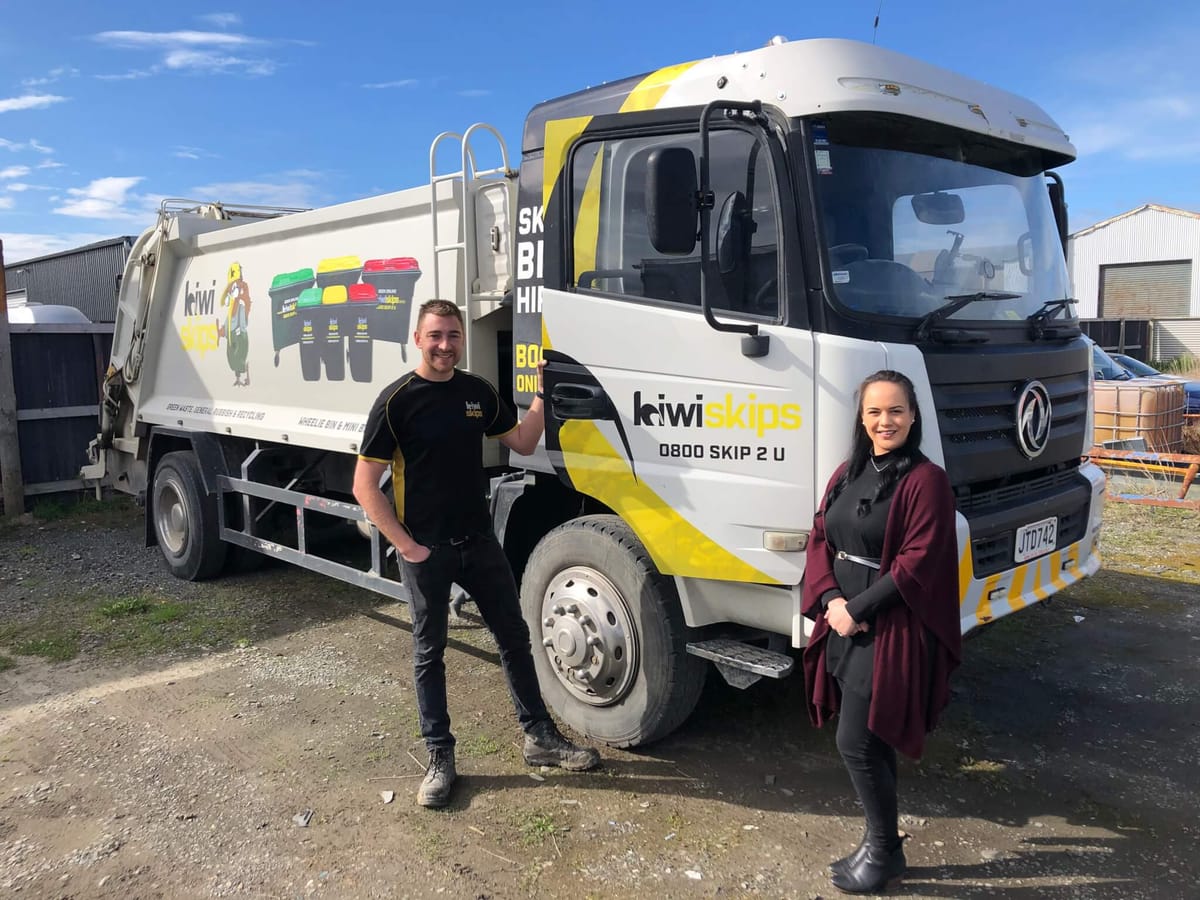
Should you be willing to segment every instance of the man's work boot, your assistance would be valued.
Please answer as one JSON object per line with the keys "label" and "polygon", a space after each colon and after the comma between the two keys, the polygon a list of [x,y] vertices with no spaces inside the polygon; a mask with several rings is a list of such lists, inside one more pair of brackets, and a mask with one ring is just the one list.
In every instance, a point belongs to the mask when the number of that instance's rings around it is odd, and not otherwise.
{"label": "man's work boot", "polygon": [[526,733],[523,753],[525,761],[530,765],[557,766],[570,771],[585,771],[596,767],[600,762],[600,755],[596,749],[578,746],[567,739],[559,732],[553,721],[548,720],[534,724]]}
{"label": "man's work boot", "polygon": [[417,805],[428,808],[440,808],[446,806],[449,801],[452,787],[456,778],[455,756],[453,748],[435,748],[429,751],[429,761],[424,778],[419,788],[417,796]]}

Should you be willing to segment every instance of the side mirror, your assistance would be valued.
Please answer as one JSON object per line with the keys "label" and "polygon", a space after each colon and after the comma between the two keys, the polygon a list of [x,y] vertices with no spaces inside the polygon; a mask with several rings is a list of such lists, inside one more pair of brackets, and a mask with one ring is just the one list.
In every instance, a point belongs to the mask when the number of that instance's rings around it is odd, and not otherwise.
{"label": "side mirror", "polygon": [[962,223],[966,217],[962,199],[958,194],[939,192],[914,195],[911,199],[912,209],[917,219],[925,224],[940,225],[949,225]]}
{"label": "side mirror", "polygon": [[696,246],[698,224],[696,159],[692,151],[684,147],[660,147],[650,152],[647,160],[646,181],[647,223],[651,244],[658,253],[684,255],[692,253]]}
{"label": "side mirror", "polygon": [[1068,210],[1065,198],[1065,186],[1060,176],[1053,172],[1047,172],[1045,176],[1049,179],[1047,186],[1052,209],[1062,246],[1066,250],[1068,239]]}
{"label": "side mirror", "polygon": [[1030,276],[1033,271],[1033,246],[1032,237],[1029,232],[1026,232],[1018,238],[1017,245],[1017,259],[1020,271],[1024,276]]}
{"label": "side mirror", "polygon": [[734,191],[724,201],[719,215],[716,233],[716,253],[718,269],[721,274],[729,274],[735,271],[742,260],[746,251],[746,222],[750,211],[746,197],[739,191]]}

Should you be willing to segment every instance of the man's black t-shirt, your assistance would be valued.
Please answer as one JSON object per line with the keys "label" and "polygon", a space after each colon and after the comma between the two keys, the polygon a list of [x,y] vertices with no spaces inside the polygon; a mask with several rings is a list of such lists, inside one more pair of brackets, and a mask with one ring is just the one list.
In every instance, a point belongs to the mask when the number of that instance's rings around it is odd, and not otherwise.
{"label": "man's black t-shirt", "polygon": [[451,379],[443,382],[428,381],[413,373],[406,374],[383,390],[369,413],[360,458],[391,464],[397,516],[417,542],[428,545],[484,532],[491,526],[486,500],[488,485],[482,462],[482,436],[499,437],[517,427],[517,419],[487,380],[456,369]]}

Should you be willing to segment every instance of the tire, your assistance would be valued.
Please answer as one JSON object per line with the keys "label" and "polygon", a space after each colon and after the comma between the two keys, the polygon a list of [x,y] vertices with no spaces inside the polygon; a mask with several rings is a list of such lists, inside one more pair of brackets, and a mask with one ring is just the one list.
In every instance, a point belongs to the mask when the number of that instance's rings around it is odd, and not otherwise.
{"label": "tire", "polygon": [[531,633],[535,665],[546,704],[571,727],[589,737],[615,747],[646,745],[669,734],[683,723],[697,704],[707,672],[707,664],[686,652],[688,632],[673,581],[659,573],[633,530],[615,515],[597,515],[572,520],[551,531],[534,548],[522,578],[521,603]]}
{"label": "tire", "polygon": [[229,547],[220,540],[216,497],[205,492],[197,460],[190,451],[174,451],[163,456],[155,471],[149,508],[157,543],[171,573],[180,579],[194,581],[212,578],[221,572]]}

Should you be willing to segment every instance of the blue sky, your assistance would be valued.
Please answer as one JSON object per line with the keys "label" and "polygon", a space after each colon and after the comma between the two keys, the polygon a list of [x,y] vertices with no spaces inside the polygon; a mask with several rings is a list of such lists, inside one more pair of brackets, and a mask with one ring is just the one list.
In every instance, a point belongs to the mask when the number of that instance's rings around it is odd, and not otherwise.
{"label": "blue sky", "polygon": [[[243,2],[218,4],[6,2],[0,20],[0,233],[8,263],[118,235],[138,233],[150,224],[163,196],[291,206],[320,206],[420,184],[428,178],[428,148],[435,134],[485,120],[499,128],[516,154],[524,115],[534,103],[598,83],[693,59],[760,46],[773,35],[870,39],[879,0],[722,2],[476,3]],[[883,0],[877,43],[1028,96],[1043,106],[1073,138],[1081,158],[1064,169],[1073,230],[1148,202],[1200,210],[1200,5],[1148,0],[1141,2],[928,2]]]}

